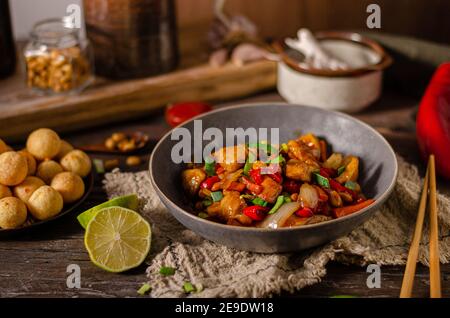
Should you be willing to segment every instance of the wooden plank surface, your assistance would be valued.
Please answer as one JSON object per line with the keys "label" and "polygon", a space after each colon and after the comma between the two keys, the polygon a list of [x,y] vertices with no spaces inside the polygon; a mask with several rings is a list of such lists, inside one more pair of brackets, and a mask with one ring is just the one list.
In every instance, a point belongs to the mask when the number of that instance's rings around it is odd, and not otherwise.
{"label": "wooden plank surface", "polygon": [[101,81],[80,95],[70,96],[46,96],[38,97],[25,88],[13,90],[10,94],[6,90],[12,90],[7,85],[0,94],[0,135],[3,140],[16,140],[26,135],[31,131],[39,127],[50,127],[62,132],[73,131],[79,129],[141,116],[171,103],[188,100],[199,101],[209,101],[226,100],[245,96],[276,87],[276,63],[268,61],[260,61],[240,67],[229,64],[222,67],[216,68],[205,65],[194,67],[155,77],[114,83]]}
{"label": "wooden plank surface", "polygon": [[[107,199],[102,187],[100,177],[95,181],[95,189],[88,199],[79,210],[38,232],[22,237],[0,242],[0,297],[137,297],[136,291],[145,280],[145,265],[125,274],[113,274],[107,273],[92,264],[83,245],[83,231],[75,219],[78,213]],[[304,289],[294,294],[282,293],[287,297],[328,297],[334,295],[353,295],[361,297],[398,297],[404,266],[389,266],[381,268],[381,289],[369,289],[366,285],[367,274],[365,268],[332,263],[327,268],[327,274],[319,284]],[[417,101],[397,95],[385,94],[382,100],[357,117],[377,128],[384,135],[397,151],[409,161],[418,164],[423,174],[425,169],[420,163],[413,128],[413,116]],[[79,146],[90,143],[100,142],[114,131],[145,131],[151,136],[153,145],[169,128],[165,123],[161,112],[137,120],[115,125],[105,126],[64,135],[66,139]],[[428,297],[429,293],[428,267],[418,266],[414,292],[415,297]],[[75,290],[66,288],[66,269],[69,264],[78,264],[81,268],[81,290]],[[442,278],[443,296],[450,296],[450,265],[442,265]],[[277,94],[265,94],[232,103],[251,102],[277,102],[281,100]],[[440,191],[450,195],[450,186],[441,180],[438,187]],[[147,168],[148,150],[141,154],[146,159],[141,166],[130,170],[141,170]],[[231,103],[219,105],[225,106]]]}

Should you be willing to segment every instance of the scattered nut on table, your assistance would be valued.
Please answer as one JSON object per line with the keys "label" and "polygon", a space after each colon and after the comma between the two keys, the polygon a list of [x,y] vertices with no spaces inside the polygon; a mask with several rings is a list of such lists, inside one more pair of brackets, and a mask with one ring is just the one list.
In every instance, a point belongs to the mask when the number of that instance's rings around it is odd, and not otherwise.
{"label": "scattered nut on table", "polygon": [[111,159],[109,160],[105,160],[104,163],[104,169],[108,171],[110,171],[114,169],[115,168],[119,167],[120,163],[119,159]]}
{"label": "scattered nut on table", "polygon": [[137,166],[141,164],[141,162],[142,162],[140,157],[136,156],[129,156],[126,160],[126,164],[129,166]]}

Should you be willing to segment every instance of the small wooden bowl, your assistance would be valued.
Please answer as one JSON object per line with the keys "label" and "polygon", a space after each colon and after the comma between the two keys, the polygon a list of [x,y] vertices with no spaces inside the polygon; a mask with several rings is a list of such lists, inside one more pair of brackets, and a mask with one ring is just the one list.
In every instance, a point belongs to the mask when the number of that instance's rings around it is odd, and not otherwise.
{"label": "small wooden bowl", "polygon": [[127,151],[115,150],[111,150],[106,147],[104,143],[100,144],[89,145],[78,147],[79,149],[89,153],[94,153],[117,154],[129,154],[134,153],[145,148],[148,144],[150,139],[148,135],[144,133],[140,132],[134,132],[136,133],[126,134],[127,138],[135,139],[136,143],[136,148]]}

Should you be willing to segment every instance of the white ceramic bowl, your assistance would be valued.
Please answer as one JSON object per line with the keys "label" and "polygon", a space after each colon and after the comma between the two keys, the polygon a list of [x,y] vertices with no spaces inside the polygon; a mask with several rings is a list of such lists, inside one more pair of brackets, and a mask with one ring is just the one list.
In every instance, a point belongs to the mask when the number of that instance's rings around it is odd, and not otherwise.
{"label": "white ceramic bowl", "polygon": [[327,52],[350,65],[352,69],[335,71],[330,70],[308,69],[299,66],[297,62],[288,56],[288,49],[278,44],[277,50],[281,57],[278,66],[278,92],[288,102],[332,110],[336,110],[351,113],[360,111],[370,105],[380,97],[382,89],[383,70],[391,64],[392,60],[378,44],[373,41],[363,37],[356,33],[342,32],[320,32],[315,35]]}

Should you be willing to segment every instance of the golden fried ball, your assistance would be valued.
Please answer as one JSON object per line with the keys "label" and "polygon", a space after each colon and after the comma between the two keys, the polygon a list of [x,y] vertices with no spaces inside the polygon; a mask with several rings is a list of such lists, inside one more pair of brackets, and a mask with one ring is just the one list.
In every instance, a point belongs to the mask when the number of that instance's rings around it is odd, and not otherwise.
{"label": "golden fried ball", "polygon": [[39,220],[45,220],[55,216],[60,213],[63,208],[63,199],[60,193],[51,187],[46,185],[39,188],[33,193],[29,199],[27,204],[29,210],[33,217]]}
{"label": "golden fried ball", "polygon": [[61,140],[61,145],[60,150],[56,156],[56,158],[60,160],[61,159],[67,154],[71,151],[75,149],[74,148],[71,144],[64,140]]}
{"label": "golden fried ball", "polygon": [[26,158],[18,153],[16,152],[10,151],[4,153],[0,155],[0,184],[8,186],[14,186],[21,183],[26,177],[28,172],[28,166]]}
{"label": "golden fried ball", "polygon": [[12,195],[12,193],[10,189],[8,188],[10,187],[5,186],[0,184],[0,199],[7,197],[11,197]]}
{"label": "golden fried ball", "polygon": [[72,203],[80,199],[83,195],[85,190],[85,186],[83,181],[80,176],[72,172],[62,172],[54,177],[51,183],[51,187],[58,191],[62,195],[64,203]]}
{"label": "golden fried ball", "polygon": [[61,142],[59,137],[57,133],[50,129],[44,128],[36,130],[30,134],[27,140],[26,147],[28,151],[36,158],[39,160],[51,159],[55,157],[59,153],[61,146]]}
{"label": "golden fried ball", "polygon": [[10,147],[6,145],[6,144],[1,138],[0,140],[0,154],[1,154],[10,150]]}
{"label": "golden fried ball", "polygon": [[50,184],[53,177],[57,175],[59,173],[63,172],[63,169],[60,164],[59,164],[55,161],[51,160],[47,160],[42,162],[38,165],[37,170],[36,176],[43,180],[46,184]]}
{"label": "golden fried ball", "polygon": [[27,209],[25,205],[22,201],[17,198],[13,197],[8,197],[0,200],[0,228],[7,229],[12,229],[17,228],[23,224],[26,220],[27,216]]}
{"label": "golden fried ball", "polygon": [[90,173],[92,166],[91,160],[87,154],[80,150],[73,150],[63,157],[61,161],[62,166],[66,171],[70,171],[82,177],[86,176]]}
{"label": "golden fried ball", "polygon": [[26,175],[32,176],[30,175],[35,175],[36,171],[37,164],[35,158],[25,149],[18,151],[18,153],[25,157],[27,161],[28,167],[28,174]]}
{"label": "golden fried ball", "polygon": [[25,203],[27,203],[32,194],[40,187],[45,185],[44,181],[36,177],[32,176],[28,176],[22,183],[14,187],[13,190],[14,196],[18,198],[24,202]]}

